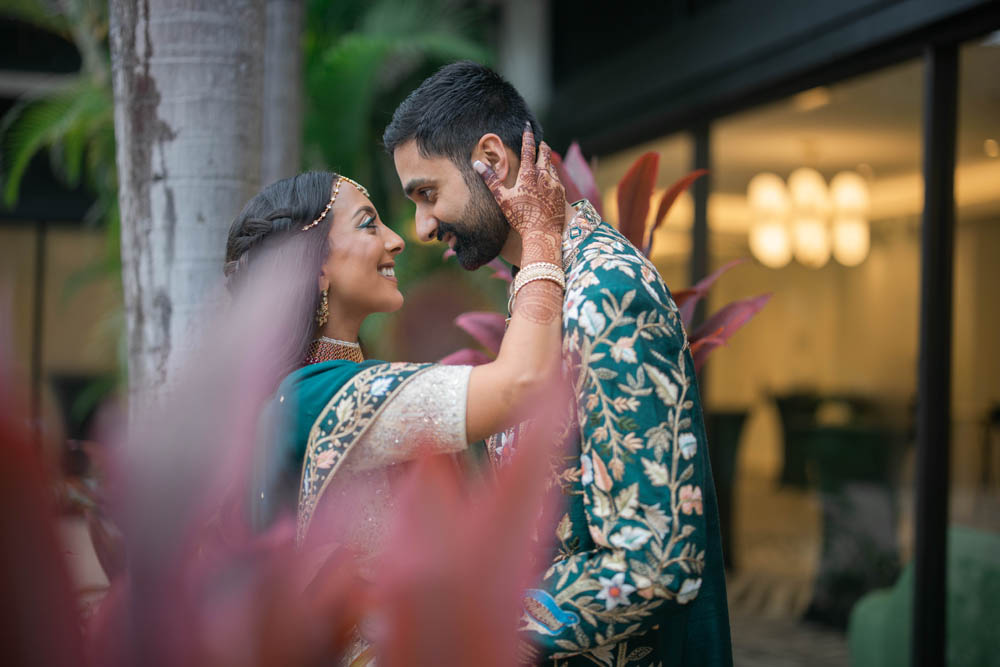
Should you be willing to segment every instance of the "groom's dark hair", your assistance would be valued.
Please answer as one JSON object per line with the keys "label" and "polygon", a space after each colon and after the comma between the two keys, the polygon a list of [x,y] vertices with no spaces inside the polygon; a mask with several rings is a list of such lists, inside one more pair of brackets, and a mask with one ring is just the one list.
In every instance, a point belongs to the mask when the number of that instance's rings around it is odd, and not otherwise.
{"label": "groom's dark hair", "polygon": [[495,133],[516,155],[520,155],[522,133],[526,122],[530,122],[537,143],[542,141],[542,129],[523,99],[512,85],[491,69],[471,61],[460,61],[445,66],[428,78],[401,103],[383,134],[383,145],[390,155],[401,145],[414,138],[420,154],[425,157],[444,156],[449,158],[464,172],[471,172],[470,157],[477,142],[484,134]]}

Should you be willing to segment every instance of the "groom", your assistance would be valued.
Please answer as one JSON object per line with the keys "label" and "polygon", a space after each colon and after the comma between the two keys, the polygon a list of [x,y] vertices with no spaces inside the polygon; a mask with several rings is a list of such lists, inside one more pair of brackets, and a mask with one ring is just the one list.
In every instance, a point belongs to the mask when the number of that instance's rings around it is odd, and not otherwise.
{"label": "groom", "polygon": [[[563,348],[575,394],[568,437],[570,457],[557,477],[566,497],[566,510],[555,531],[559,550],[537,588],[526,592],[521,626],[526,660],[559,665],[732,665],[732,658],[718,513],[693,362],[677,308],[656,269],[585,200],[568,207],[562,245],[566,284],[563,311]],[[522,240],[512,231],[489,189],[471,166],[478,159],[508,188],[516,182],[523,128],[529,122],[538,142],[542,139],[540,126],[517,91],[496,73],[473,62],[448,64],[421,84],[397,109],[383,137],[406,194],[416,205],[416,227],[421,239],[448,242],[464,269],[476,269],[499,255],[518,267]],[[502,463],[516,446],[515,432],[496,437],[489,451],[495,463]]]}

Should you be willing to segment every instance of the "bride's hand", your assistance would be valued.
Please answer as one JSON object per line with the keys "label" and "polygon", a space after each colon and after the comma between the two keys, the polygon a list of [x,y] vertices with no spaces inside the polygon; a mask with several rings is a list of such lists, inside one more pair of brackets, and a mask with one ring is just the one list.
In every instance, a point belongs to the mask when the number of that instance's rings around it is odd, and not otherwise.
{"label": "bride's hand", "polygon": [[561,237],[565,221],[565,192],[551,159],[551,149],[543,140],[536,154],[534,137],[530,124],[526,124],[522,139],[520,166],[515,184],[508,189],[489,166],[477,160],[473,164],[474,169],[482,176],[511,225],[523,237],[540,233]]}

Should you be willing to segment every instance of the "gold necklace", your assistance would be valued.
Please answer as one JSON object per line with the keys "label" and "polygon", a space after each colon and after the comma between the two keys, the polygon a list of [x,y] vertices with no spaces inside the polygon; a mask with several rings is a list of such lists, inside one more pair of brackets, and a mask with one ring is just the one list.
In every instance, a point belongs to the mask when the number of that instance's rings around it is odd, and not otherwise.
{"label": "gold necklace", "polygon": [[359,343],[339,340],[323,336],[309,343],[304,361],[305,365],[320,363],[333,360],[346,360],[358,363],[364,362],[364,358]]}

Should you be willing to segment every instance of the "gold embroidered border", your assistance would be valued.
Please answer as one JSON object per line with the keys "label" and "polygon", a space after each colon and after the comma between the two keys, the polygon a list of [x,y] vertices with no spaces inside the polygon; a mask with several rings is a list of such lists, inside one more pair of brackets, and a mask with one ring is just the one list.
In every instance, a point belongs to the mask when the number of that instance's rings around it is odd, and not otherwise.
{"label": "gold embroidered border", "polygon": [[[392,395],[419,373],[429,368],[431,364],[392,363],[373,366],[360,372],[334,395],[321,411],[310,430],[300,478],[297,523],[296,542],[300,545],[304,542],[314,511],[332,479],[350,451],[378,416]],[[358,412],[364,406],[356,406],[349,417],[337,414],[337,409],[343,400],[353,400],[354,396],[362,392],[363,389],[376,399],[370,407],[371,415],[359,417]],[[371,391],[375,382],[381,380],[401,380],[395,387],[387,387],[384,393],[376,396]],[[315,460],[321,453],[333,450],[333,461],[324,468],[319,468]],[[335,422],[328,433],[323,428],[322,421],[331,419],[331,413]],[[306,478],[315,474],[315,479]]]}

